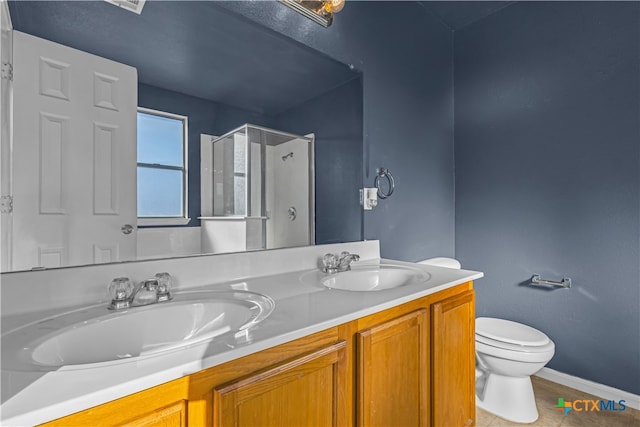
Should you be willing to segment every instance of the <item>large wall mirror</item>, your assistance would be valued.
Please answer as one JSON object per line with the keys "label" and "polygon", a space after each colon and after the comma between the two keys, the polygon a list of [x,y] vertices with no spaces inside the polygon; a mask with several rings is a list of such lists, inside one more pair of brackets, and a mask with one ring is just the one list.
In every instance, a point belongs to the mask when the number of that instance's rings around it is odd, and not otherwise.
{"label": "large wall mirror", "polygon": [[[362,240],[362,213],[358,198],[363,166],[363,136],[362,75],[351,68],[227,9],[222,1],[146,1],[140,15],[105,1],[8,1],[12,25],[13,82],[3,89],[3,105],[13,110],[13,121],[3,120],[3,159],[3,189],[11,188],[13,210],[2,214],[2,272],[247,250]],[[276,227],[287,227],[295,220],[306,227],[295,233],[303,238],[276,238],[285,235]],[[227,224],[244,224],[244,247]],[[80,209],[88,210],[89,215],[70,214]],[[274,214],[280,199],[284,212]],[[7,125],[14,140],[5,139]],[[216,246],[225,235],[227,245]],[[262,230],[249,237],[250,229]],[[258,194],[258,187],[270,194]],[[288,192],[298,199],[284,197]]]}

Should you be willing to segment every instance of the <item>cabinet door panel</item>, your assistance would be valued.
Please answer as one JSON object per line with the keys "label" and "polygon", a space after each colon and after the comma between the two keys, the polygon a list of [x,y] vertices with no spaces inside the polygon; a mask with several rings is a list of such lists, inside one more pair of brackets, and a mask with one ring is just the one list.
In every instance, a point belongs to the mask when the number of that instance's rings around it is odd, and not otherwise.
{"label": "cabinet door panel", "polygon": [[267,427],[306,426],[337,426],[346,424],[344,406],[350,396],[344,396],[346,377],[346,342],[341,342],[301,356],[276,366],[214,389],[213,400],[215,426]]}
{"label": "cabinet door panel", "polygon": [[434,427],[452,427],[473,425],[475,418],[475,319],[474,292],[470,290],[462,294],[444,300],[432,305],[432,372],[433,378],[432,387],[432,410]]}
{"label": "cabinet door panel", "polygon": [[362,427],[377,426],[385,427],[398,426],[428,426],[428,342],[426,332],[427,310],[421,309],[357,333],[358,352],[357,399],[357,425]]}

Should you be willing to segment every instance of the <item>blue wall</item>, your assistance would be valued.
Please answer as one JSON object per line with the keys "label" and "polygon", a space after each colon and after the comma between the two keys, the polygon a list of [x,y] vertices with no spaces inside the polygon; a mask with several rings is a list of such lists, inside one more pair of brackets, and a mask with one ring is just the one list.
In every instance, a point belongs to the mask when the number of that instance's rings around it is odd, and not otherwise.
{"label": "blue wall", "polygon": [[[361,184],[372,188],[376,167],[385,166],[395,175],[396,189],[392,197],[381,201],[375,209],[364,213],[364,239],[380,239],[382,256],[406,260],[417,260],[435,256],[454,256],[453,99],[453,35],[431,12],[416,2],[348,2],[329,29],[324,28],[277,2],[244,1],[220,3],[226,7],[353,67],[363,73],[364,115],[364,166]],[[352,188],[354,198],[358,199],[358,188]]]}
{"label": "blue wall", "polygon": [[167,90],[143,84],[138,84],[138,106],[186,116],[188,117],[188,176],[188,197],[189,201],[188,214],[191,219],[188,226],[199,226],[200,222],[197,218],[201,215],[200,194],[200,134],[221,135],[246,123],[268,126],[269,122],[267,118],[260,114]]}
{"label": "blue wall", "polygon": [[[640,152],[640,4],[633,2],[520,2],[455,33],[455,97],[456,255],[466,267],[485,271],[485,279],[477,283],[477,314],[521,321],[547,333],[556,342],[556,355],[548,366],[556,370],[640,394],[640,274],[639,270],[640,200],[639,166]],[[567,275],[575,281],[571,290],[542,291],[526,285],[533,272],[556,281]]]}
{"label": "blue wall", "polygon": [[316,244],[323,244],[362,240],[362,209],[359,203],[359,199],[353,190],[361,180],[363,171],[362,162],[363,147],[362,80],[358,78],[350,82],[274,117],[274,128],[303,135],[313,132],[315,136],[315,229]]}

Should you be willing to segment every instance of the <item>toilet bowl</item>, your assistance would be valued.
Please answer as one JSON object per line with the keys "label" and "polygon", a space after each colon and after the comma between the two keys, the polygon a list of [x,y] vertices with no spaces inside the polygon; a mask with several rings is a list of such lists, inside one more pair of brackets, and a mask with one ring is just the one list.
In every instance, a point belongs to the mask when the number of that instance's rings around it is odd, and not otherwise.
{"label": "toilet bowl", "polygon": [[519,323],[501,319],[481,317],[476,319],[476,401],[477,407],[512,422],[525,423],[532,423],[539,418],[530,376],[542,369],[554,355],[555,345],[545,334],[531,327]]}

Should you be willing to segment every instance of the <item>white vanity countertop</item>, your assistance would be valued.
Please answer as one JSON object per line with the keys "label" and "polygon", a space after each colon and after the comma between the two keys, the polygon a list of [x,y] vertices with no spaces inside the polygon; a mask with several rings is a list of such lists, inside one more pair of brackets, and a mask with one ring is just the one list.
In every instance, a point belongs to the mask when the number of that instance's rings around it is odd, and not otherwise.
{"label": "white vanity countertop", "polygon": [[[483,276],[481,272],[453,269],[395,261],[384,260],[380,262],[418,267],[431,275],[429,281],[376,292],[356,292],[328,289],[318,282],[323,273],[317,270],[308,270],[241,280],[209,286],[205,289],[229,289],[253,291],[270,296],[275,302],[275,308],[269,317],[248,331],[248,341],[241,343],[233,335],[216,337],[212,343],[198,345],[140,360],[133,359],[106,367],[68,370],[64,368],[48,372],[17,372],[2,370],[2,388],[1,425],[13,426],[38,424],[77,412],[271,347],[428,295]],[[4,331],[52,315],[51,311],[4,317],[2,326]],[[3,347],[3,353],[12,350]]]}

